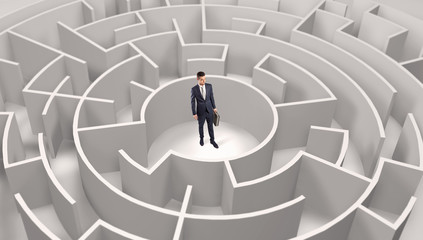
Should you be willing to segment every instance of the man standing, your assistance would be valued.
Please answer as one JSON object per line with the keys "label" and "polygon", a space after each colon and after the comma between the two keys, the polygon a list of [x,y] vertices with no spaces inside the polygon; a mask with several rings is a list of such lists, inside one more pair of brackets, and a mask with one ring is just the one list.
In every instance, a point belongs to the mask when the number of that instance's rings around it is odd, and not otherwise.
{"label": "man standing", "polygon": [[[201,71],[197,73],[197,80],[198,84],[191,88],[191,106],[194,119],[198,120],[199,128],[200,142],[201,147],[204,145],[203,136],[204,138],[203,127],[206,119],[210,138],[210,142],[216,149],[220,146],[214,141],[213,118],[213,112],[217,112],[214,99],[212,85],[208,83],[205,83],[206,81],[205,73]],[[197,107],[195,107],[195,102],[197,102]]]}

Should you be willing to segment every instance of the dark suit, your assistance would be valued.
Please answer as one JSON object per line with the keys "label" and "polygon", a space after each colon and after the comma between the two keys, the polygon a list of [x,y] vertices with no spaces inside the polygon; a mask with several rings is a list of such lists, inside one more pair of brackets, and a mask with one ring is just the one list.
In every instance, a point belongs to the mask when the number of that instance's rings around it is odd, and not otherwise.
{"label": "dark suit", "polygon": [[[208,83],[205,83],[206,95],[205,100],[202,95],[200,88],[198,84],[191,88],[191,106],[193,115],[197,114],[198,118],[200,139],[204,137],[203,130],[203,126],[206,119],[210,138],[210,141],[214,141],[213,118],[213,109],[216,109],[213,93],[212,85]],[[196,105],[197,102],[197,107]]]}

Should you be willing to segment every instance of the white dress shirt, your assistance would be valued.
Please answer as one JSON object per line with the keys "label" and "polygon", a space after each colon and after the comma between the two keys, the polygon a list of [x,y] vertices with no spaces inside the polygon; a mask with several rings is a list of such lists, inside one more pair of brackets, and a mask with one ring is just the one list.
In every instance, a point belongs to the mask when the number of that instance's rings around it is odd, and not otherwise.
{"label": "white dress shirt", "polygon": [[[202,93],[204,101],[206,98],[206,91],[205,84],[203,85],[198,84],[200,88],[200,93]],[[202,89],[204,90],[201,90]]]}

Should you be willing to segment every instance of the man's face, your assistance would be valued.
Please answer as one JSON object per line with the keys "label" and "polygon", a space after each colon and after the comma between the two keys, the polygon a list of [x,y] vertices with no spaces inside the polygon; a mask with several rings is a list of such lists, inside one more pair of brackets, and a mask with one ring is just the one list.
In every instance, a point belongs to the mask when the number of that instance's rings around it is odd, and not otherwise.
{"label": "man's face", "polygon": [[200,76],[202,77],[197,78],[198,82],[198,84],[203,85],[204,85],[206,81],[206,77],[204,76]]}

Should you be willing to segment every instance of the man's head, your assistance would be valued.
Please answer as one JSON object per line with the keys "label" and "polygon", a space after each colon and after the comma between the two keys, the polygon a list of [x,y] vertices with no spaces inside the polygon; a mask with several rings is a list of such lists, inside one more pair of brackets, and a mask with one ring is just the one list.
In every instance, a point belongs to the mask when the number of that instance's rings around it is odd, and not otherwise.
{"label": "man's head", "polygon": [[204,85],[206,80],[205,73],[201,71],[197,73],[197,78],[198,84],[203,85]]}

